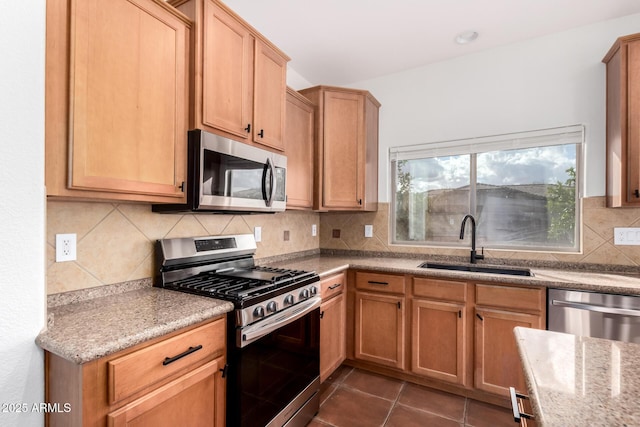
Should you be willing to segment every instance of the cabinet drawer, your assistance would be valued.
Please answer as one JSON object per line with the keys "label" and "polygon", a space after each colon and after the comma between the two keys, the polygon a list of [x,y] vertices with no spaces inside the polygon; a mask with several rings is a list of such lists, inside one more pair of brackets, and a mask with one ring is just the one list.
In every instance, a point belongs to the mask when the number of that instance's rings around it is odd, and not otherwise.
{"label": "cabinet drawer", "polygon": [[346,286],[346,277],[344,273],[340,273],[340,274],[326,278],[321,281],[321,297],[324,301],[328,299],[343,292]]}
{"label": "cabinet drawer", "polygon": [[365,272],[356,272],[356,289],[370,290],[379,292],[383,292],[405,294],[405,285],[404,276],[381,274]]}
{"label": "cabinet drawer", "polygon": [[109,400],[111,404],[127,397],[189,366],[196,367],[202,362],[223,354],[225,345],[225,317],[213,322],[136,351],[108,362],[108,374]]}
{"label": "cabinet drawer", "polygon": [[421,278],[414,278],[413,283],[413,291],[414,295],[436,299],[460,302],[465,302],[467,298],[466,288],[466,282],[433,279]]}
{"label": "cabinet drawer", "polygon": [[545,292],[544,288],[539,289],[531,288],[525,288],[506,286],[500,286],[476,284],[476,304],[485,306],[498,307],[514,310],[542,311],[545,301]]}

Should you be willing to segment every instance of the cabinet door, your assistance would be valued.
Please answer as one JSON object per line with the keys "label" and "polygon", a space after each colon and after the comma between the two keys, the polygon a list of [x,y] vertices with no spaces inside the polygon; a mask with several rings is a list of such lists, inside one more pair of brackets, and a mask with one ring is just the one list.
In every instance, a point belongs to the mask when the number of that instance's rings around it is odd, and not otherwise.
{"label": "cabinet door", "polygon": [[464,312],[465,308],[464,304],[414,299],[412,305],[412,372],[417,374],[458,384],[465,384],[465,351],[466,333]]}
{"label": "cabinet door", "polygon": [[640,206],[640,125],[639,121],[640,115],[640,41],[637,40],[628,44],[627,51],[627,106],[628,110],[626,123],[628,127],[627,131],[626,174],[626,185],[623,185],[624,195],[628,206]]}
{"label": "cabinet door", "polygon": [[109,426],[113,427],[130,426],[165,426],[169,427],[181,425],[190,426],[224,426],[224,384],[220,370],[224,359],[220,358],[210,362],[157,389],[135,401],[111,413],[107,417]]}
{"label": "cabinet door", "polygon": [[286,79],[286,60],[262,41],[256,39],[255,46],[254,92],[254,118],[253,141],[279,150],[284,150]]}
{"label": "cabinet door", "polygon": [[488,309],[477,308],[475,322],[475,388],[507,397],[509,387],[514,387],[518,390],[525,390],[525,385],[522,368],[513,330],[517,326],[540,329],[543,324],[541,316],[537,315]]}
{"label": "cabinet door", "polygon": [[324,109],[323,114],[324,122],[323,161],[323,206],[327,208],[353,208],[360,209],[362,205],[362,189],[364,177],[363,157],[364,149],[363,119],[364,109],[364,97],[359,94],[326,91],[324,95]]}
{"label": "cabinet door", "polygon": [[75,0],[71,2],[70,99],[70,155],[69,188],[76,189],[165,196],[184,198],[180,187],[184,179],[186,161],[188,41],[190,32],[186,23],[153,0],[115,0],[111,1]]}
{"label": "cabinet door", "polygon": [[355,358],[397,368],[404,369],[404,298],[399,296],[383,295],[364,292],[355,292],[356,305],[355,310]]}
{"label": "cabinet door", "polygon": [[320,339],[320,379],[322,383],[346,358],[346,298],[344,294],[340,294],[321,304]]}
{"label": "cabinet door", "polygon": [[202,75],[202,121],[203,125],[224,131],[246,140],[251,135],[253,107],[253,49],[254,37],[247,28],[211,1],[204,1],[204,9]]}
{"label": "cabinet door", "polygon": [[314,161],[313,145],[314,141],[314,106],[309,102],[304,100],[302,96],[288,89],[286,102],[285,153],[287,157],[287,208],[313,208],[313,193]]}

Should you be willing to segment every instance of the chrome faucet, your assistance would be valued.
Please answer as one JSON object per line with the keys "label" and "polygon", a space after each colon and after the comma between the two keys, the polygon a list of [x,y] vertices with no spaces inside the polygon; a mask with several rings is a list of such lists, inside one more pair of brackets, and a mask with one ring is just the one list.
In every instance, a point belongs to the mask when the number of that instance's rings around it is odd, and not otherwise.
{"label": "chrome faucet", "polygon": [[476,224],[475,219],[472,215],[468,214],[463,218],[461,225],[460,235],[460,239],[463,241],[465,232],[465,226],[467,219],[471,219],[471,228],[472,226],[471,233],[472,239],[471,244],[470,259],[470,263],[474,264],[479,259],[484,259],[484,255],[483,253],[479,255],[476,252]]}

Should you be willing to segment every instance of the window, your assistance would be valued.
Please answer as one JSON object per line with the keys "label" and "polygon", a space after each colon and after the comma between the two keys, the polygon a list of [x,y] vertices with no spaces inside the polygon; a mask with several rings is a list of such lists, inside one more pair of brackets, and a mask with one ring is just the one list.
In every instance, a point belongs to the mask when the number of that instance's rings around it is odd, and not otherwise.
{"label": "window", "polygon": [[415,146],[396,147],[390,150],[392,178],[392,242],[398,244],[414,244],[460,246],[468,246],[469,242],[458,239],[462,218],[469,213],[475,216],[477,224],[477,247],[575,252],[579,250],[579,174],[581,146],[584,132],[582,125],[523,133]]}

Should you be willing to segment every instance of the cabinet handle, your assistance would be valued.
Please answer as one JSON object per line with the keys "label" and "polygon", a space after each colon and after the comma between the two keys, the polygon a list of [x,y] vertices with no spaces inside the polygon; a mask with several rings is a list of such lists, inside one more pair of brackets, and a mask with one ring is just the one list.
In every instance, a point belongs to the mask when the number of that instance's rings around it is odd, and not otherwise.
{"label": "cabinet handle", "polygon": [[460,309],[458,313],[459,318],[463,317],[462,316],[462,312]]}
{"label": "cabinet handle", "polygon": [[257,135],[261,138],[265,137],[264,136],[264,131],[262,128],[259,133]]}
{"label": "cabinet handle", "polygon": [[222,378],[226,378],[227,377],[229,365],[227,364],[226,363],[222,369],[220,369],[220,372],[222,372]]}
{"label": "cabinet handle", "polygon": [[333,290],[343,285],[341,283],[337,283],[328,287],[329,290]]}
{"label": "cabinet handle", "polygon": [[322,319],[324,315],[324,311],[321,311],[320,314],[320,319]]}
{"label": "cabinet handle", "polygon": [[358,204],[361,205],[362,205],[362,199],[358,199]]}
{"label": "cabinet handle", "polygon": [[525,412],[521,411],[521,407],[518,402],[518,398],[523,399],[528,399],[528,396],[520,394],[516,392],[514,387],[509,387],[509,390],[514,420],[515,422],[520,423],[522,418],[529,419],[534,419],[533,415],[529,414]]}
{"label": "cabinet handle", "polygon": [[484,321],[483,317],[479,314],[477,312],[476,314],[477,318],[481,320],[482,321]]}
{"label": "cabinet handle", "polygon": [[636,198],[640,198],[640,189],[636,189],[634,193],[634,194]]}
{"label": "cabinet handle", "polygon": [[185,189],[185,183],[183,180],[182,182],[178,188],[184,193]]}
{"label": "cabinet handle", "polygon": [[401,302],[398,301],[397,304],[398,309],[401,309]]}
{"label": "cabinet handle", "polygon": [[182,358],[203,348],[202,344],[197,346],[195,347],[190,347],[184,352],[172,357],[166,357],[162,363],[165,366],[178,360]]}
{"label": "cabinet handle", "polygon": [[249,123],[246,128],[243,129],[248,133],[252,132],[251,131],[251,124]]}
{"label": "cabinet handle", "polygon": [[388,286],[389,284],[388,282],[374,281],[368,281],[369,284],[379,285]]}

